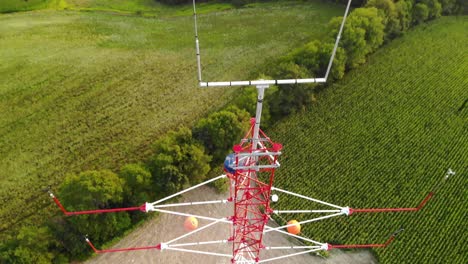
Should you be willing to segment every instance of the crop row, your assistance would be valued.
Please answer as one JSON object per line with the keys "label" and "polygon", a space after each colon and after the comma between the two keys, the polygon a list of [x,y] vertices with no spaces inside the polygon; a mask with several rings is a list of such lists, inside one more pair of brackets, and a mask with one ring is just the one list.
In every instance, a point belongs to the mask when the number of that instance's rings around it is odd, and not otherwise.
{"label": "crop row", "polygon": [[[468,167],[468,122],[466,109],[460,109],[468,94],[466,83],[467,59],[459,45],[467,40],[462,34],[463,18],[444,18],[429,27],[417,30],[384,48],[371,57],[369,64],[351,73],[342,81],[317,95],[318,101],[304,112],[292,116],[279,124],[270,134],[275,140],[284,143],[281,169],[277,173],[276,186],[343,206],[358,208],[387,207],[416,207],[432,188],[442,180],[449,167],[458,173],[444,183],[434,197],[421,211],[410,213],[355,214],[304,225],[303,234],[319,241],[344,244],[367,243],[382,243],[395,231],[401,227],[406,229],[389,248],[374,250],[381,263],[463,263],[467,257],[466,246],[462,235],[466,214],[464,207],[467,182],[464,176]],[[293,198],[284,199],[276,205],[281,209],[313,209],[322,207]],[[282,215],[285,220],[293,219],[306,220],[308,215]]]}

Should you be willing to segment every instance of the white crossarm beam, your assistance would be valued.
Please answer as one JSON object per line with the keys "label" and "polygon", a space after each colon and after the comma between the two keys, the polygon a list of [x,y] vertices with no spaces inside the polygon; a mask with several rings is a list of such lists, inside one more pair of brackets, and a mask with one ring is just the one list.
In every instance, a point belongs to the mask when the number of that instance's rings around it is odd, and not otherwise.
{"label": "white crossarm beam", "polygon": [[220,222],[232,224],[232,221],[230,221],[225,218],[215,218],[197,215],[192,214],[184,213],[173,211],[166,210],[154,208],[154,209],[150,210],[152,211],[170,214],[188,217],[192,217],[192,216],[200,219],[212,221],[218,221]]}
{"label": "white crossarm beam", "polygon": [[281,226],[266,230],[264,230],[264,233],[266,233],[280,229],[283,229],[289,227],[294,226],[298,224],[303,224],[307,223],[314,222],[337,216],[343,215],[346,213],[340,212],[339,213],[328,215],[311,219],[298,222],[299,223],[294,223]]}
{"label": "white crossarm beam", "polygon": [[335,213],[342,212],[342,210],[273,210],[273,213],[277,214],[288,213],[288,214],[291,213]]}
{"label": "white crossarm beam", "polygon": [[192,253],[208,255],[224,257],[232,258],[232,255],[219,253],[211,252],[202,251],[196,250],[185,249],[181,248],[176,248],[168,247],[165,249],[169,250],[185,252]]}
{"label": "white crossarm beam", "polygon": [[224,204],[228,202],[228,200],[215,200],[211,201],[207,201],[193,202],[177,203],[173,204],[169,204],[157,205],[153,206],[153,208],[159,208],[174,207],[185,206],[196,205],[215,204],[222,203]]}
{"label": "white crossarm beam", "polygon": [[231,167],[236,170],[254,170],[263,169],[278,168],[279,166],[275,164],[273,165],[259,165],[243,166],[239,166],[233,167],[235,166]]}
{"label": "white crossarm beam", "polygon": [[274,231],[290,236],[297,238],[301,240],[313,243],[317,245],[323,246],[327,243],[322,243],[317,241],[297,235],[292,234],[285,231],[279,229],[275,229],[274,228],[269,226],[265,226],[265,227],[267,230],[274,229],[273,232]]}
{"label": "white crossarm beam", "polygon": [[270,247],[272,246],[268,246],[264,248],[267,250],[284,249],[314,249],[321,248],[321,246],[278,246]]}
{"label": "white crossarm beam", "polygon": [[255,151],[257,152],[247,153],[240,153],[235,155],[238,157],[244,157],[263,156],[268,156],[272,157],[272,155],[280,155],[283,153],[279,152],[265,152]]}
{"label": "white crossarm beam", "polygon": [[332,207],[337,208],[341,210],[345,209],[345,207],[343,207],[329,203],[319,200],[309,197],[299,194],[281,189],[280,188],[272,187],[271,190],[275,190],[281,192],[291,195],[308,200],[322,204]]}
{"label": "white crossarm beam", "polygon": [[309,78],[307,79],[289,79],[267,80],[259,80],[237,81],[226,81],[204,82],[199,82],[199,87],[219,87],[244,86],[263,85],[267,85],[290,84],[294,84],[317,83],[325,83],[327,79],[323,78]]}
{"label": "white crossarm beam", "polygon": [[226,243],[229,241],[227,240],[217,240],[215,241],[211,241],[195,242],[191,243],[173,244],[169,246],[172,247],[177,247],[194,246],[202,245],[213,244],[221,244]]}
{"label": "white crossarm beam", "polygon": [[145,205],[155,205],[167,200],[171,199],[171,198],[175,197],[184,193],[200,187],[207,184],[222,178],[224,178],[227,176],[223,174],[224,175],[221,175],[206,181],[191,187],[176,193],[161,199],[156,201],[152,203],[148,203]]}
{"label": "white crossarm beam", "polygon": [[162,243],[168,246],[170,246],[169,244],[173,243],[174,242],[184,238],[201,231],[214,225],[220,222],[224,222],[222,221],[226,219],[227,218],[222,218],[217,220],[202,227],[196,229],[176,238],[169,241],[170,242]]}
{"label": "white crossarm beam", "polygon": [[327,81],[333,62],[344,27],[345,22],[348,15],[351,3],[352,0],[348,0],[344,15],[337,35],[327,68],[324,78],[288,79],[266,80],[231,81],[205,82],[202,81],[202,70],[200,54],[199,43],[199,37],[197,27],[196,1],[193,0],[193,10],[195,30],[195,40],[196,52],[197,64],[199,87],[211,87],[234,86],[244,86],[267,85],[290,84],[313,83],[324,83]]}

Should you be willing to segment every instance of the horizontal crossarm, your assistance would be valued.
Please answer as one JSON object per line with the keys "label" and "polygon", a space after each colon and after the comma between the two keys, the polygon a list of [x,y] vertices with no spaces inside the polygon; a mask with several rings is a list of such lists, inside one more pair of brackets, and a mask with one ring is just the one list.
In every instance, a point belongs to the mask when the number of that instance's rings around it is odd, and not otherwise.
{"label": "horizontal crossarm", "polygon": [[112,213],[126,211],[139,211],[146,212],[145,208],[146,206],[144,203],[143,205],[136,207],[115,208],[109,209],[99,209],[93,210],[73,211],[67,211],[65,208],[52,192],[48,191],[50,196],[65,215],[70,216],[74,215],[95,214],[108,213]]}
{"label": "horizontal crossarm", "polygon": [[400,229],[398,230],[392,234],[386,242],[381,244],[358,244],[342,245],[338,245],[326,244],[326,250],[330,250],[334,248],[379,248],[384,248],[386,247],[394,240],[398,233],[402,232],[405,229]]}
{"label": "horizontal crossarm", "polygon": [[349,215],[353,214],[354,213],[367,213],[386,212],[401,212],[414,211],[418,211],[422,209],[427,202],[431,199],[434,194],[433,192],[430,192],[422,201],[417,207],[407,208],[369,208],[359,209],[349,208]]}
{"label": "horizontal crossarm", "polygon": [[436,192],[446,181],[450,176],[455,175],[455,172],[450,169],[446,172],[446,173],[442,181],[438,182],[426,196],[419,204],[417,207],[413,207],[389,208],[365,208],[361,209],[349,208],[349,214],[347,215],[350,215],[354,213],[367,213],[388,212],[405,212],[418,211],[422,209],[430,199],[434,196]]}

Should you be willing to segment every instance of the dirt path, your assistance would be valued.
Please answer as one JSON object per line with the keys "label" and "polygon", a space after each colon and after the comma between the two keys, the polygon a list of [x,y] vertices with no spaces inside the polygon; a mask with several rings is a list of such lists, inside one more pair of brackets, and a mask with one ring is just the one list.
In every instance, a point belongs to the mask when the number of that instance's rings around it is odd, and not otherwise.
{"label": "dirt path", "polygon": [[[85,263],[91,264],[98,263],[110,264],[119,263],[155,263],[174,264],[185,263],[226,264],[231,263],[230,258],[172,251],[146,250],[140,251],[100,254]],[[184,217],[165,214],[149,221],[116,244],[113,248],[132,247],[154,245],[171,240],[186,233],[183,227]],[[327,259],[307,254],[275,261],[270,263],[295,263],[299,264],[314,263],[352,264],[356,263],[377,263],[371,254],[365,251],[349,253],[333,250],[332,256]],[[187,213],[219,218],[232,215],[232,204],[214,204],[166,209]],[[231,233],[228,224],[218,223],[189,237],[180,240],[175,243],[184,243],[227,239]],[[203,187],[187,193],[180,201],[204,201],[225,199],[226,195],[216,194],[212,188]],[[263,238],[266,246],[286,246],[300,243],[290,239],[286,236],[276,232],[271,232]],[[232,249],[229,244],[216,244],[190,247],[190,249],[214,252],[225,254],[230,254]],[[260,254],[262,259],[298,252],[294,250],[265,250]],[[199,219],[199,227],[211,222]],[[268,225],[275,225],[273,222]]]}

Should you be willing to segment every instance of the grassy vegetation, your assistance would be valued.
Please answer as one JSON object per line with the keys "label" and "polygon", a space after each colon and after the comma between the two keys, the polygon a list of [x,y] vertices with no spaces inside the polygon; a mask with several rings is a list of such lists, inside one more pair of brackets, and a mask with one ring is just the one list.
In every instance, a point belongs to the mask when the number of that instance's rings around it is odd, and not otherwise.
{"label": "grassy vegetation", "polygon": [[150,11],[160,9],[162,5],[158,2],[153,0],[132,0],[134,1],[126,0],[116,0],[112,1],[106,0],[67,0],[68,5],[75,8],[83,8],[105,10],[109,10],[114,9],[112,10],[131,11],[129,12],[136,11]]}
{"label": "grassy vegetation", "polygon": [[26,11],[44,9],[60,9],[65,8],[66,4],[65,0],[2,0],[0,3],[0,13],[6,13],[22,11]]}
{"label": "grassy vegetation", "polygon": [[[304,234],[319,241],[334,243],[383,243],[393,231],[404,226],[405,230],[388,249],[379,249],[375,251],[381,263],[463,263],[467,258],[464,231],[466,223],[466,209],[468,158],[468,108],[466,104],[468,97],[468,56],[464,47],[468,40],[465,29],[468,24],[467,17],[445,17],[426,25],[420,26],[403,37],[394,41],[371,56],[367,64],[350,73],[341,81],[318,94],[316,103],[302,113],[296,114],[279,123],[270,133],[271,137],[284,144],[281,169],[277,172],[276,183],[278,187],[305,194],[336,204],[358,208],[387,207],[414,207],[423,199],[435,184],[442,180],[448,168],[455,170],[457,175],[450,179],[422,211],[413,213],[360,214],[310,224],[303,227]],[[315,209],[293,198],[284,199],[280,198],[279,209]],[[289,215],[284,220],[294,219],[304,220],[298,215]]]}
{"label": "grassy vegetation", "polygon": [[[176,16],[184,16],[193,14],[193,9],[192,5],[180,5],[174,6],[162,4],[159,1],[151,0],[65,0],[4,0],[0,4],[0,13],[6,13],[46,9],[57,10],[93,11],[108,12],[124,14],[137,14],[141,16],[155,16],[159,17]],[[212,3],[197,3],[197,12],[201,14],[214,12],[227,11],[235,8],[231,3],[214,2]],[[265,3],[254,3],[247,6],[253,8],[263,6],[272,5]],[[291,6],[291,3],[284,1],[279,1],[276,5]],[[298,2],[292,3],[302,5]]]}
{"label": "grassy vegetation", "polygon": [[[223,106],[232,96],[232,89],[200,89],[196,85],[192,16],[148,18],[136,16],[124,16],[106,13],[63,11],[40,11],[0,15],[0,120],[0,199],[2,206],[0,213],[0,231],[15,230],[19,225],[45,220],[47,210],[57,212],[41,189],[49,185],[56,186],[68,172],[77,172],[88,169],[118,168],[125,163],[148,157],[152,143],[160,135],[183,124],[190,125],[208,112]],[[334,5],[308,2],[280,8],[281,3],[223,12],[209,12],[200,16],[200,34],[206,78],[244,78],[269,58],[284,53],[299,43],[321,35],[331,17],[341,14],[344,9]],[[284,26],[292,31],[283,31]]]}

